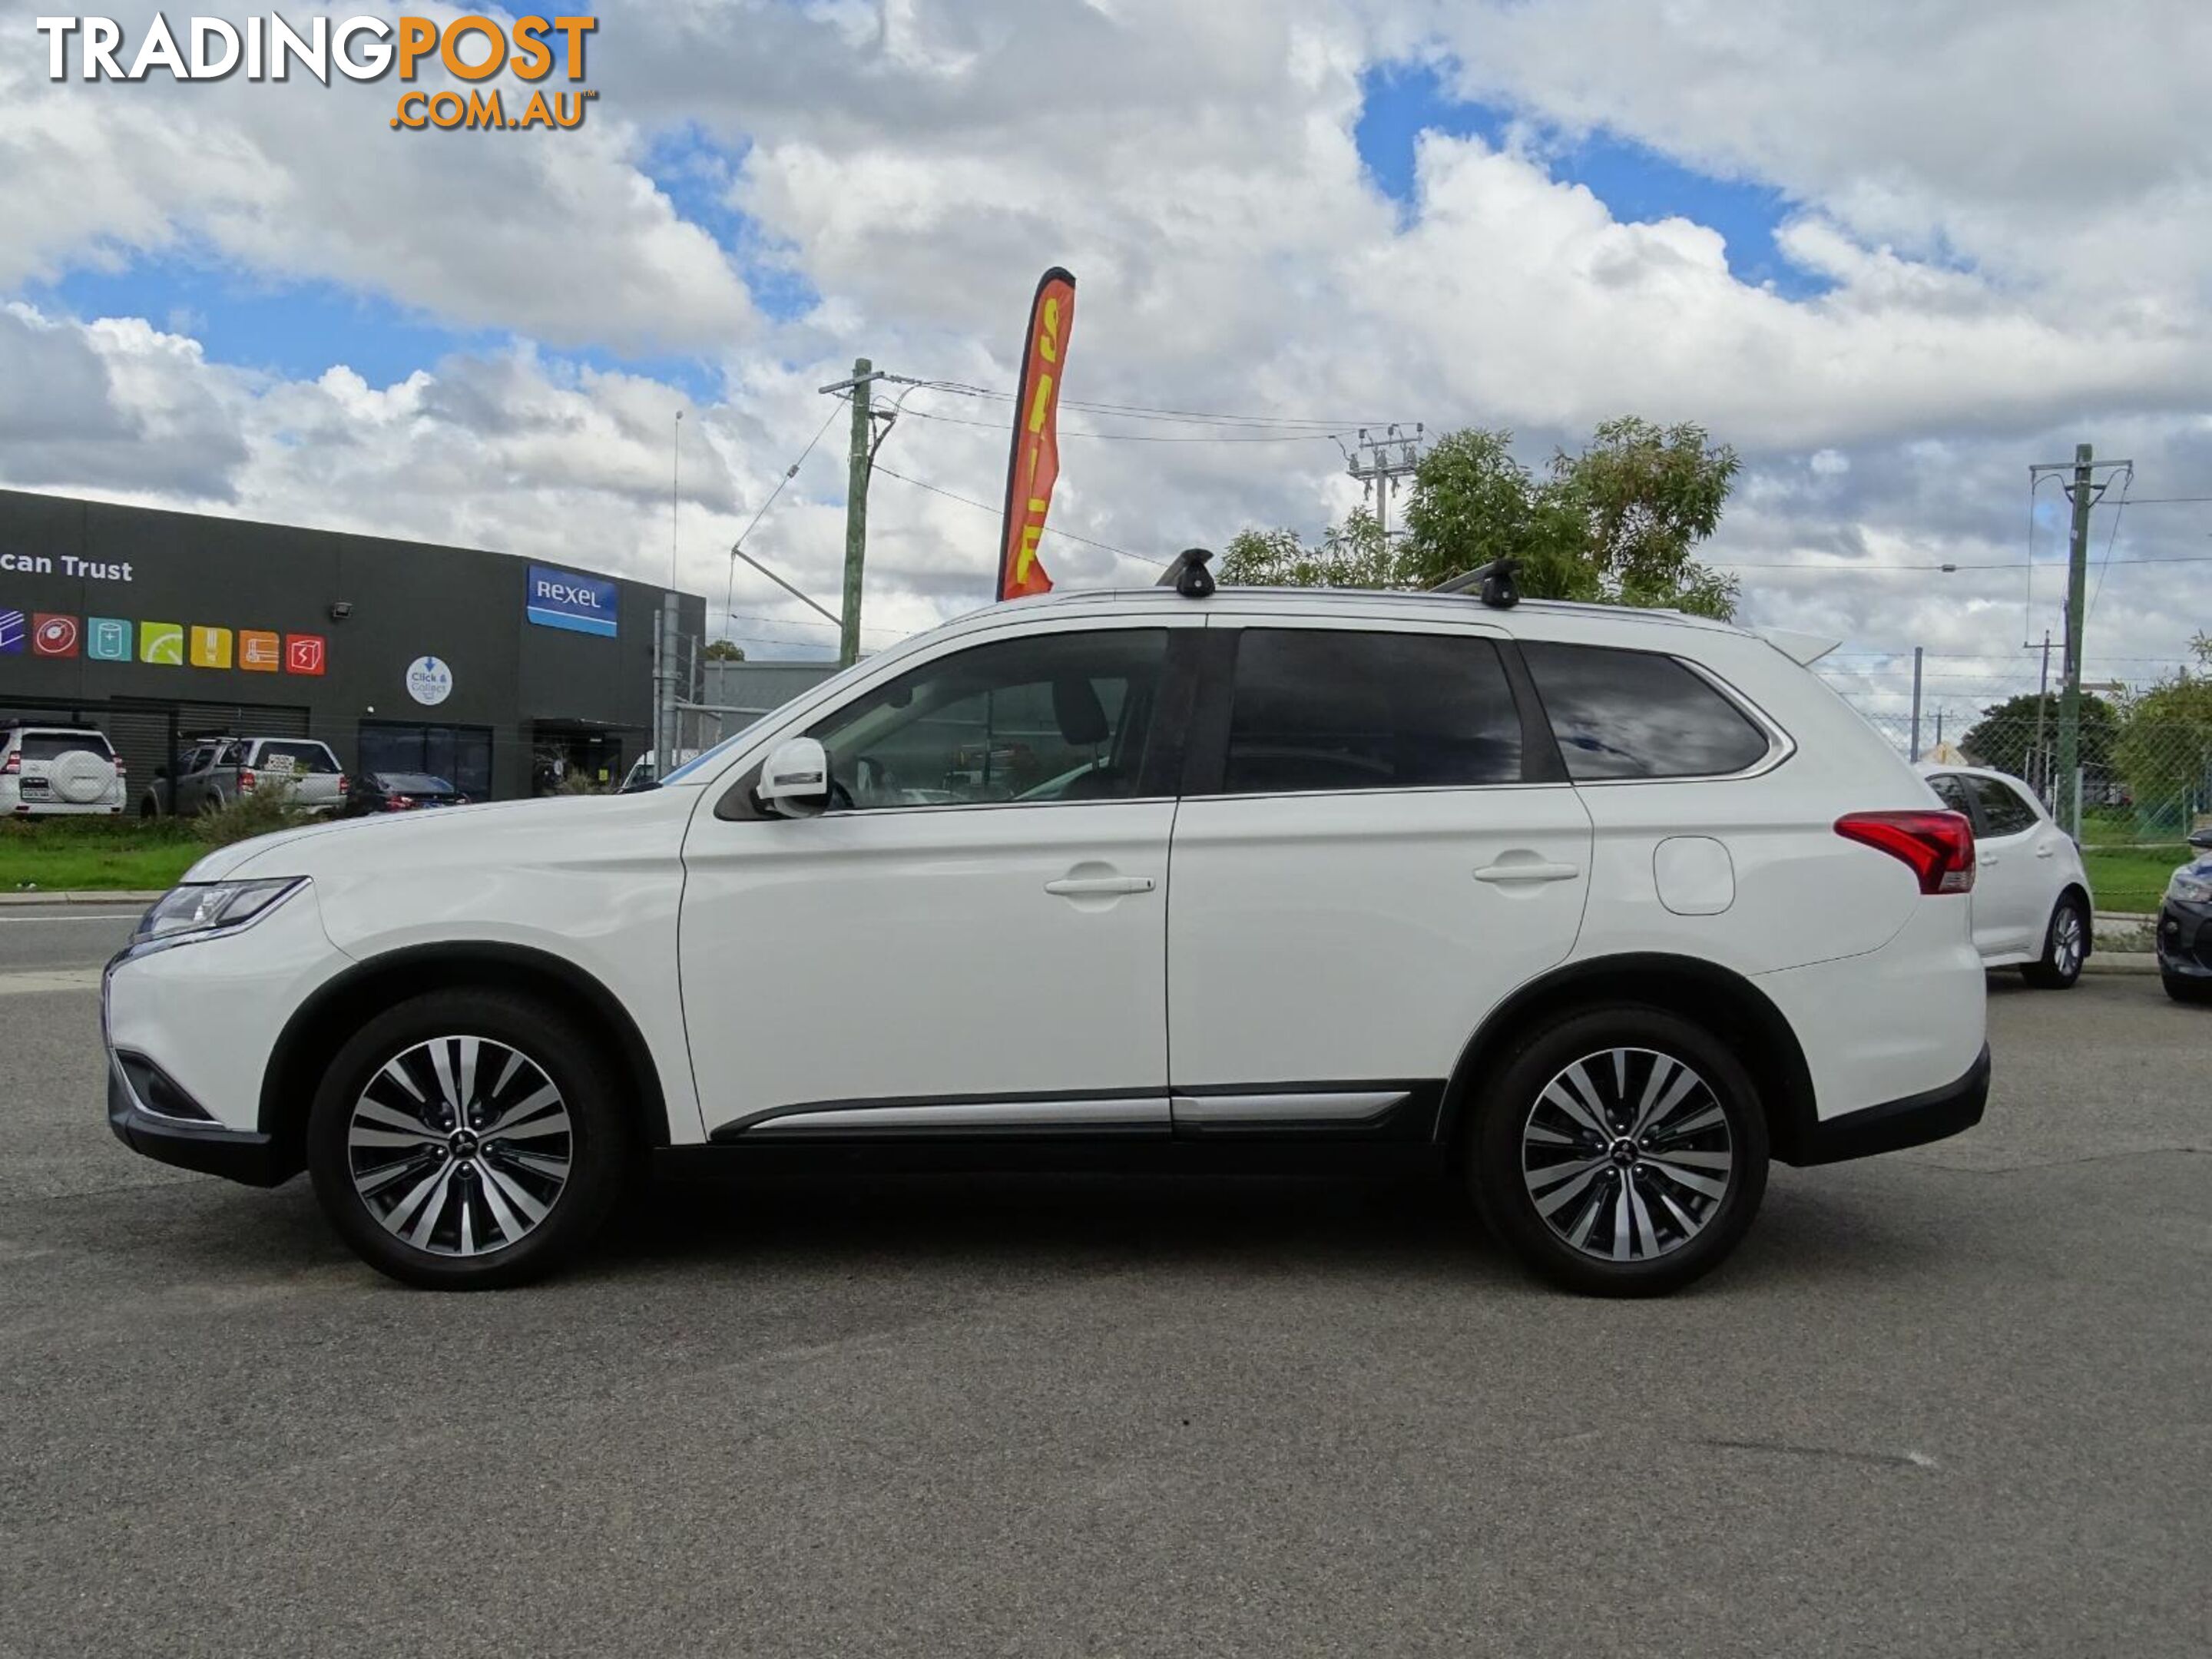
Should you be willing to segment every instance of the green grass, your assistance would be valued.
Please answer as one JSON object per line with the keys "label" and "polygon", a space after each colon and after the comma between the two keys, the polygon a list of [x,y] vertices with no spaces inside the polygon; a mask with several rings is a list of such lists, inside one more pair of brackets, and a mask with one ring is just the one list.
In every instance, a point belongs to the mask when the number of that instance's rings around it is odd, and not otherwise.
{"label": "green grass", "polygon": [[2173,869],[2191,858],[2191,849],[2179,842],[2167,846],[2123,848],[2088,845],[2083,848],[2083,860],[2096,907],[2099,910],[2142,913],[2155,911]]}
{"label": "green grass", "polygon": [[133,817],[14,819],[0,822],[0,892],[155,890],[169,888],[210,848],[255,834],[284,828],[298,819],[276,802],[249,800],[206,818],[144,820]]}

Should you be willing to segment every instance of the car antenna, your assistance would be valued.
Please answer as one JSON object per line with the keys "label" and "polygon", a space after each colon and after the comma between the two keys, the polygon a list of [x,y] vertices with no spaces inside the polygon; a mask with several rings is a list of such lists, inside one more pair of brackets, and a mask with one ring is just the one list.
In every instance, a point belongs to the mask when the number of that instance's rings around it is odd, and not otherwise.
{"label": "car antenna", "polygon": [[1161,586],[1172,586],[1182,597],[1204,599],[1216,592],[1216,580],[1206,567],[1213,556],[1211,550],[1200,547],[1183,549],[1167,566],[1156,585]]}
{"label": "car antenna", "polygon": [[1449,579],[1430,590],[1443,594],[1462,593],[1478,587],[1480,602],[1493,609],[1511,609],[1520,601],[1516,578],[1522,562],[1517,556],[1505,556]]}

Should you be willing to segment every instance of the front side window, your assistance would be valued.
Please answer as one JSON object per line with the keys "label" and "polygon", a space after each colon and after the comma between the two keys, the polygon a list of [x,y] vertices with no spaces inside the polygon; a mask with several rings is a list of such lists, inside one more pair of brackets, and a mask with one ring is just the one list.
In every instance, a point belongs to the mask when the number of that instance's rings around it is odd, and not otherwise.
{"label": "front side window", "polygon": [[1970,781],[1981,811],[1982,832],[1985,837],[1996,838],[2021,833],[2035,827],[2039,816],[2012,787],[1996,778],[1973,777]]}
{"label": "front side window", "polygon": [[1223,788],[1232,794],[1477,786],[1517,782],[1522,778],[1520,720],[1495,644],[1473,636],[1325,629],[1243,629],[1238,647]]}
{"label": "front side window", "polygon": [[1646,652],[1547,642],[1522,642],[1522,650],[1553,727],[1570,776],[1579,781],[1720,776],[1744,771],[1763,760],[1771,747],[1768,735],[1708,682],[1673,657]]}
{"label": "front side window", "polygon": [[848,703],[809,729],[829,753],[835,811],[1132,799],[1144,782],[1153,704],[1166,654],[1168,630],[1153,629],[1051,633],[984,644],[926,663]]}

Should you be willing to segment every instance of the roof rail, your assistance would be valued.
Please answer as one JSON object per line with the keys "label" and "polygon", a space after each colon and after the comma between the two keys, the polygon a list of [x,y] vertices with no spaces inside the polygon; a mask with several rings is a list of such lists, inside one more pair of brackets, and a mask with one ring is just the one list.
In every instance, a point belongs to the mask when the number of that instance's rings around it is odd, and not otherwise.
{"label": "roof rail", "polygon": [[1480,587],[1479,597],[1485,605],[1498,609],[1510,609],[1520,601],[1516,580],[1522,561],[1515,556],[1506,556],[1446,580],[1429,591],[1443,594],[1458,594]]}

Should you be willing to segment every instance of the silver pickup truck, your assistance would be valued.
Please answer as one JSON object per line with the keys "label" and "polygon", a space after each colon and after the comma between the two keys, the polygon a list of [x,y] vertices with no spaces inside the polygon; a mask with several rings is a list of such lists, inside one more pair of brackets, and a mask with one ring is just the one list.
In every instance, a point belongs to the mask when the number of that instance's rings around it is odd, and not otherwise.
{"label": "silver pickup truck", "polygon": [[214,812],[243,796],[273,788],[286,789],[298,805],[315,812],[337,812],[345,805],[349,783],[333,751],[319,739],[292,738],[217,737],[199,738],[180,759],[179,773],[173,780],[158,773],[141,798],[140,815]]}

